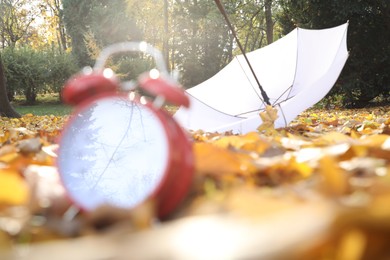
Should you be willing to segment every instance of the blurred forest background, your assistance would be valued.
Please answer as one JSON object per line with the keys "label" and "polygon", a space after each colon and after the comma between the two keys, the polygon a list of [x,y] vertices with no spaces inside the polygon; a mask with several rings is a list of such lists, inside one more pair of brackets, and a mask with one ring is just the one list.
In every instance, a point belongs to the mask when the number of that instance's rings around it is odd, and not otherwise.
{"label": "blurred forest background", "polygon": [[[98,54],[103,47],[116,42],[144,40],[162,50],[170,70],[178,70],[181,75],[181,82],[187,89],[211,77],[226,65],[239,51],[233,37],[213,0],[82,0],[0,0],[0,57],[2,61],[7,81],[7,97],[12,101],[16,95],[24,95],[26,104],[34,104],[38,93],[58,93],[65,80],[84,66],[93,65]],[[327,99],[345,106],[363,107],[374,101],[389,102],[390,82],[390,2],[386,0],[226,0],[222,1],[244,47],[247,52],[263,47],[284,36],[296,27],[319,29],[338,25],[349,21],[348,42],[350,56],[340,78]],[[153,66],[153,62],[138,55],[117,57],[115,71],[124,78],[134,78],[141,72]]]}

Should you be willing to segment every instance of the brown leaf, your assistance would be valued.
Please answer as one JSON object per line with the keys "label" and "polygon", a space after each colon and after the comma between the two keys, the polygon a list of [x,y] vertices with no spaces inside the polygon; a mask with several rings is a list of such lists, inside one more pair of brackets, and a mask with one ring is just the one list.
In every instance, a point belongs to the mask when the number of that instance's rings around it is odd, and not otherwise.
{"label": "brown leaf", "polygon": [[37,153],[41,150],[42,144],[40,138],[30,138],[32,139],[28,139],[22,140],[20,141],[17,146],[21,153],[26,154]]}

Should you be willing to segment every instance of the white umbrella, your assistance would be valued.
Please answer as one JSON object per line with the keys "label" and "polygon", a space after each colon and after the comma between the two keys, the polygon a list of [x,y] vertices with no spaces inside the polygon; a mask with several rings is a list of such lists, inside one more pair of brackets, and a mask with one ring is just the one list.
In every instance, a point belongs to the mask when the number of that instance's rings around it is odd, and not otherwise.
{"label": "white umbrella", "polygon": [[[319,101],[329,92],[340,74],[348,57],[347,45],[346,41],[348,22],[336,27],[318,30],[313,30],[297,28],[282,38],[267,46],[246,54],[255,74],[269,98],[270,102],[278,111],[278,118],[275,122],[275,127],[285,127],[299,114]],[[180,108],[173,117],[185,128],[195,130],[201,129],[205,131],[215,132],[232,131],[236,133],[245,133],[256,130],[262,122],[259,113],[264,110],[266,106],[253,74],[245,60],[243,55],[238,55],[224,68],[211,78],[194,87],[187,90],[191,103],[190,108]]]}

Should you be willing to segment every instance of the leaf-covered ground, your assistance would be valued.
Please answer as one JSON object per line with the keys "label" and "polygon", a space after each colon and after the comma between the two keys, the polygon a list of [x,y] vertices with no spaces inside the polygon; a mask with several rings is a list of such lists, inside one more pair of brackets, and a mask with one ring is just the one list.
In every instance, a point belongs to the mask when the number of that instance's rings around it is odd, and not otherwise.
{"label": "leaf-covered ground", "polygon": [[[177,259],[190,258],[282,258],[287,256],[291,259],[388,259],[390,242],[390,117],[389,106],[358,110],[310,110],[300,115],[288,128],[276,130],[269,128],[243,135],[206,133],[199,131],[190,133],[193,139],[196,164],[196,173],[190,193],[182,205],[168,221],[156,221],[153,211],[153,202],[149,201],[132,210],[104,208],[92,213],[78,212],[68,200],[59,180],[55,166],[56,140],[68,117],[26,115],[19,119],[0,118],[0,259],[2,254],[17,259],[50,259],[50,253],[67,255],[67,245],[44,247],[43,251],[35,248],[44,241],[72,241],[86,237],[105,237],[119,233],[129,241],[125,249],[117,250],[118,241],[110,239],[104,242],[110,247],[108,260],[120,258],[117,254]],[[78,240],[88,251],[84,256],[100,250],[92,250],[84,240]],[[74,259],[84,259],[73,252]],[[91,240],[98,245],[101,240]],[[171,246],[169,238],[176,242]]]}

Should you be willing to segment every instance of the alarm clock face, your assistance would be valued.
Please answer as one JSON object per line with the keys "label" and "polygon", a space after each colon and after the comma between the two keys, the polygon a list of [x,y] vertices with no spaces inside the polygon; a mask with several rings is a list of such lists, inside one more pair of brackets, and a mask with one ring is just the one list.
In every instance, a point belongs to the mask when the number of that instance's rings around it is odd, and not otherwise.
{"label": "alarm clock face", "polygon": [[60,147],[58,153],[58,168],[63,182],[72,200],[83,209],[92,210],[103,204],[108,204],[125,208],[131,208],[150,197],[163,179],[169,159],[169,146],[163,125],[153,110],[136,102],[130,101],[127,97],[117,96],[112,96],[98,99],[84,106],[75,113],[63,131],[60,141]]}

